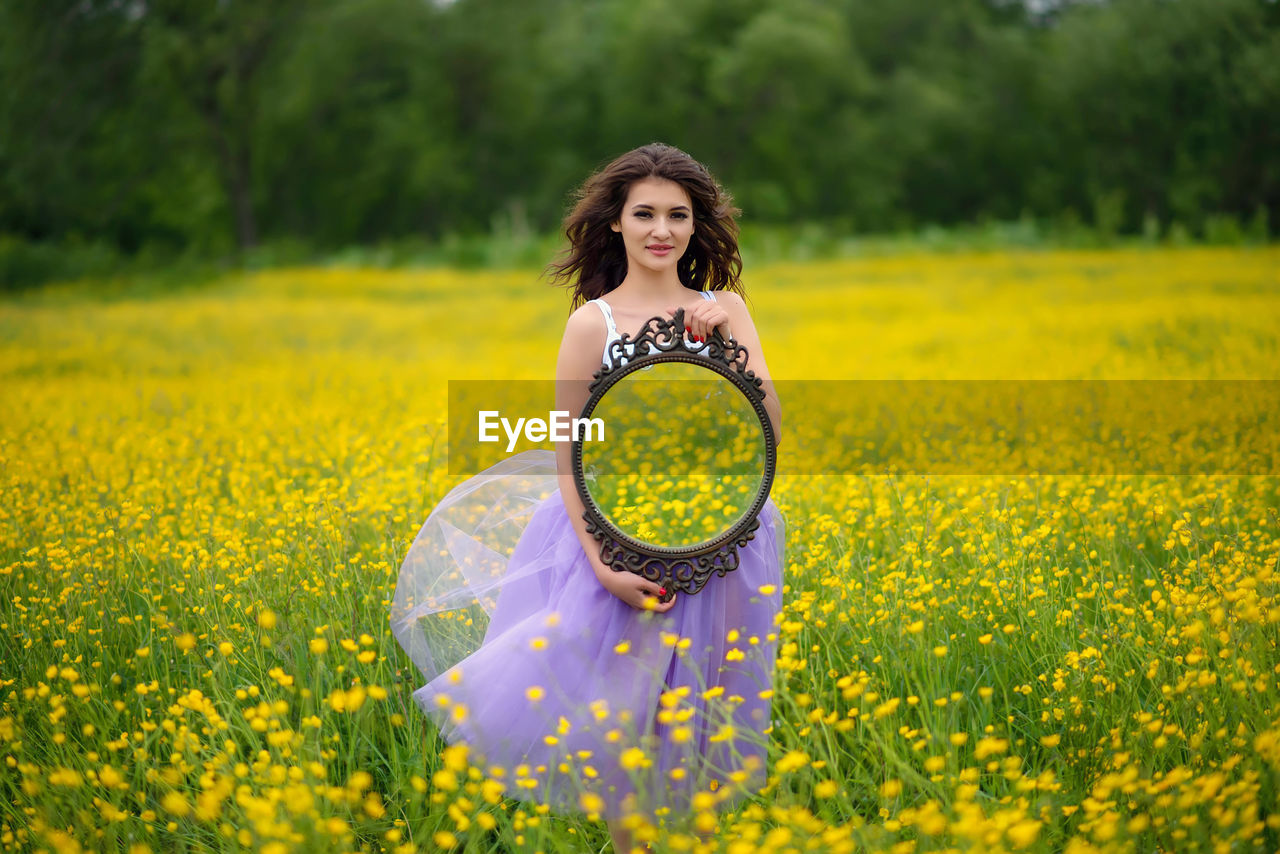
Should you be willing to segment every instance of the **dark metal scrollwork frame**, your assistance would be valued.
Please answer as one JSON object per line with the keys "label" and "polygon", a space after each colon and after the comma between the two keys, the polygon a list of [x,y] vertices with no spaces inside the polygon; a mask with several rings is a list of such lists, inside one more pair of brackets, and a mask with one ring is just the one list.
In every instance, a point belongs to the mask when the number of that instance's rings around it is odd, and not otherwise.
{"label": "dark metal scrollwork frame", "polygon": [[758,516],[767,501],[776,469],[776,438],[764,404],[763,381],[747,368],[748,351],[730,337],[727,341],[715,330],[704,344],[691,347],[684,337],[683,309],[678,309],[672,318],[652,317],[634,338],[626,335],[610,343],[608,363],[595,373],[581,417],[587,420],[608,391],[625,377],[648,366],[664,362],[685,362],[709,369],[728,379],[747,399],[758,418],[765,438],[765,464],[762,481],[750,509],[736,524],[706,542],[683,547],[658,547],[625,534],[609,521],[591,497],[586,486],[581,438],[572,442],[572,464],[576,487],[584,506],[588,532],[600,543],[600,559],[615,571],[631,571],[666,588],[665,602],[678,591],[694,594],[703,588],[712,575],[722,576],[739,566],[738,549],[748,544],[759,526]]}

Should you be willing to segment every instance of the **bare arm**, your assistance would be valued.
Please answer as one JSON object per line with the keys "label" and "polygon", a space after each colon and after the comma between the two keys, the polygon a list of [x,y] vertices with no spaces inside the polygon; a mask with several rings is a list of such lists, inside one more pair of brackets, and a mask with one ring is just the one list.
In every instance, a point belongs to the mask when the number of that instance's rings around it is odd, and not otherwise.
{"label": "bare arm", "polygon": [[[585,305],[572,315],[567,324],[557,360],[556,409],[569,412],[571,418],[580,415],[589,397],[588,388],[595,372],[600,368],[606,333],[603,317],[594,305]],[[601,585],[618,598],[637,609],[649,609],[664,613],[674,606],[675,597],[662,604],[656,600],[662,593],[660,586],[633,573],[615,571],[603,563],[599,555],[599,542],[586,531],[585,509],[573,478],[571,444],[567,442],[558,442],[555,447],[560,491],[571,523]]]}
{"label": "bare arm", "polygon": [[765,394],[763,403],[772,425],[776,441],[781,444],[781,409],[776,390],[769,373],[758,334],[746,305],[738,294],[726,291],[717,291],[716,302],[700,300],[694,305],[686,309],[686,325],[690,326],[691,334],[705,339],[712,328],[719,327],[724,333],[724,324],[728,324],[730,335],[749,352],[747,365],[762,381]]}

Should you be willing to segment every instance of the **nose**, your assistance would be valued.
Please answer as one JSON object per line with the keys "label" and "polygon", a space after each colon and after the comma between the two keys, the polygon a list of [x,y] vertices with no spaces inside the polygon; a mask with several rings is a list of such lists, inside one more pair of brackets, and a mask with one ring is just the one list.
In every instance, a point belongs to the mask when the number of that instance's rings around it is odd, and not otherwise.
{"label": "nose", "polygon": [[656,217],[653,230],[655,238],[664,238],[669,236],[670,232],[668,220],[664,217]]}

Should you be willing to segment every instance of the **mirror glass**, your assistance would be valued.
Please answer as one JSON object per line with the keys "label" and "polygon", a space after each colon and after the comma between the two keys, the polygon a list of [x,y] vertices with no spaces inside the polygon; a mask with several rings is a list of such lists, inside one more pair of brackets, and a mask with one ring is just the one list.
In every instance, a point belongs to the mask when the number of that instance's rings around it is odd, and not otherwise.
{"label": "mirror glass", "polygon": [[767,457],[765,432],[755,410],[741,389],[709,366],[681,361],[661,361],[624,375],[601,397],[590,417],[604,421],[604,440],[582,442],[582,467],[587,491],[601,516],[624,535],[654,548],[678,548],[709,543],[741,522],[750,510],[764,479]]}

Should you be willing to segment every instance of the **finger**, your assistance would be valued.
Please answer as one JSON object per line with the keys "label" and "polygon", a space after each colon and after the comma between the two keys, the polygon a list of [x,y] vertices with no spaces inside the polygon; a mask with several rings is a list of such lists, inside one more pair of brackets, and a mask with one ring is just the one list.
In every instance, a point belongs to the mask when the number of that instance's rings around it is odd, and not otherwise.
{"label": "finger", "polygon": [[709,330],[709,326],[707,322],[707,313],[706,304],[705,302],[691,309],[686,315],[686,322],[691,330],[691,336],[695,341],[704,342]]}
{"label": "finger", "polygon": [[683,317],[683,329],[685,336],[691,339],[694,338],[693,323],[694,325],[694,318],[691,310],[686,307]]}
{"label": "finger", "polygon": [[727,322],[728,318],[727,312],[718,306],[710,303],[706,303],[707,309],[701,313],[700,318],[702,325],[702,335],[704,341],[711,336],[712,331],[721,325]]}
{"label": "finger", "polygon": [[705,342],[711,335],[712,331],[727,320],[727,315],[720,309],[707,303],[707,308],[698,314],[698,332],[701,341]]}
{"label": "finger", "polygon": [[703,318],[706,330],[706,335],[709,337],[712,331],[719,331],[722,337],[726,339],[730,338],[729,329],[729,316],[727,311],[717,306],[712,308]]}

